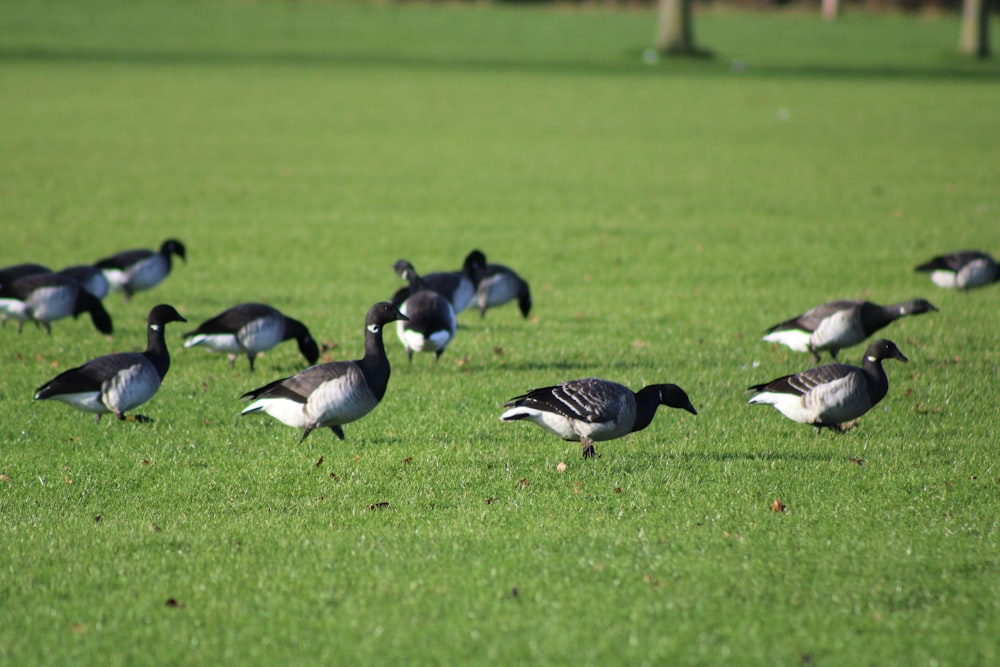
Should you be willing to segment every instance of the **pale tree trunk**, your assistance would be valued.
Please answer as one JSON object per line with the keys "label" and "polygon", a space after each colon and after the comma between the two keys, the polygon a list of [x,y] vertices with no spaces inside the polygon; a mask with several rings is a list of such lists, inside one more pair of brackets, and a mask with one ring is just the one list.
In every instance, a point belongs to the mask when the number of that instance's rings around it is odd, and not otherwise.
{"label": "pale tree trunk", "polygon": [[839,0],[821,0],[821,6],[822,16],[824,20],[831,21],[835,20],[839,14]]}
{"label": "pale tree trunk", "polygon": [[655,47],[661,53],[671,55],[690,55],[705,56],[710,54],[706,51],[699,48],[694,44],[692,21],[692,0],[659,0],[659,14],[658,29]]}
{"label": "pale tree trunk", "polygon": [[960,52],[967,55],[972,55],[982,58],[987,58],[991,55],[989,27],[990,19],[989,14],[990,0],[963,0],[961,28],[959,47]]}

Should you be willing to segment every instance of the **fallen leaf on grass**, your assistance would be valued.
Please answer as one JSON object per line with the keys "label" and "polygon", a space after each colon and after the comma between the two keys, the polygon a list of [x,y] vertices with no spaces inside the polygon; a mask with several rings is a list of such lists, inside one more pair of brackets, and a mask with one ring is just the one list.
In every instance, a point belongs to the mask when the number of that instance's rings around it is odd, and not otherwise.
{"label": "fallen leaf on grass", "polygon": [[370,510],[375,510],[388,508],[390,505],[390,503],[386,501],[382,501],[368,506],[367,509]]}
{"label": "fallen leaf on grass", "polygon": [[73,623],[70,627],[70,631],[76,634],[85,634],[87,631],[87,627],[80,623]]}
{"label": "fallen leaf on grass", "polygon": [[324,461],[324,456],[321,455],[314,465],[316,466],[314,467],[319,467]]}
{"label": "fallen leaf on grass", "polygon": [[856,457],[852,457],[851,456],[850,461],[858,465],[865,465],[867,461],[862,458]]}
{"label": "fallen leaf on grass", "polygon": [[335,481],[339,481],[340,477],[333,472],[329,472],[329,477],[330,479]]}
{"label": "fallen leaf on grass", "polygon": [[176,608],[183,608],[185,605],[179,602],[174,598],[168,598],[165,603],[167,607]]}
{"label": "fallen leaf on grass", "polygon": [[485,502],[489,505],[491,505],[498,501],[499,499],[495,497],[488,497]]}
{"label": "fallen leaf on grass", "polygon": [[774,499],[774,500],[770,506],[770,509],[775,512],[786,512],[786,505],[778,499]]}
{"label": "fallen leaf on grass", "polygon": [[4,473],[5,474],[0,474],[0,481],[9,482],[10,482],[11,478],[8,474]]}
{"label": "fallen leaf on grass", "polygon": [[556,468],[557,472],[562,473],[567,469],[567,465],[563,462],[561,461],[557,464]]}
{"label": "fallen leaf on grass", "polygon": [[402,462],[404,464],[408,464],[412,463],[413,459],[413,457],[411,456],[407,456],[409,457],[404,458]]}
{"label": "fallen leaf on grass", "polygon": [[518,482],[518,484],[522,489],[529,485],[529,481],[525,478],[521,478]]}
{"label": "fallen leaf on grass", "polygon": [[94,520],[95,523],[99,522],[103,519],[102,515],[95,515],[93,520]]}
{"label": "fallen leaf on grass", "polygon": [[622,489],[621,487],[617,487],[614,489],[614,493],[616,494],[620,494],[622,493]]}

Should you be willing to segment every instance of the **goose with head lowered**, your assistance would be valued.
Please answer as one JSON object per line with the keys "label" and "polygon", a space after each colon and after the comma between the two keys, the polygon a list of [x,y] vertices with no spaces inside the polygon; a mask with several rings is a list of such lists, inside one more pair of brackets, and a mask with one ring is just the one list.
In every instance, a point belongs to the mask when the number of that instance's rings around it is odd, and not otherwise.
{"label": "goose with head lowered", "polygon": [[184,244],[175,239],[167,239],[161,245],[158,251],[147,249],[135,249],[123,251],[96,262],[95,266],[102,270],[112,290],[124,292],[125,299],[129,301],[136,292],[150,289],[161,283],[168,275],[172,268],[172,256],[176,255],[186,262],[186,250]]}
{"label": "goose with head lowered", "polygon": [[[448,300],[456,315],[470,306],[474,301],[476,294],[476,287],[481,273],[486,265],[486,258],[480,250],[473,250],[466,256],[461,270],[452,272],[435,272],[420,276],[426,287],[440,294]],[[409,284],[396,291],[392,298],[392,303],[398,307],[412,294]],[[402,278],[402,274],[397,268],[397,272]]]}
{"label": "goose with head lowered", "polygon": [[837,363],[817,367],[749,387],[748,390],[757,392],[748,403],[771,405],[789,419],[801,423],[814,425],[818,434],[824,427],[834,430],[844,430],[841,425],[862,416],[883,399],[888,391],[888,378],[882,366],[882,360],[891,359],[907,362],[906,358],[892,341],[880,338],[868,346],[861,367]]}
{"label": "goose with head lowered", "polygon": [[985,252],[977,250],[966,250],[938,256],[917,266],[915,271],[929,273],[932,282],[942,288],[957,289],[968,289],[987,285],[1000,281],[1000,268],[995,259]]}
{"label": "goose with head lowered", "polygon": [[84,312],[88,312],[96,329],[107,335],[113,332],[112,320],[99,299],[88,292],[74,279],[61,274],[49,272],[27,275],[0,286],[0,315],[5,323],[9,317],[19,320],[18,329],[20,333],[25,321],[33,321],[51,335],[51,322],[71,316],[75,318]]}
{"label": "goose with head lowered", "polygon": [[378,405],[386,391],[391,369],[383,345],[383,328],[388,323],[407,318],[389,302],[380,302],[372,306],[366,315],[364,356],[359,360],[331,362],[310,367],[290,377],[280,379],[246,393],[241,398],[251,403],[240,412],[245,415],[263,412],[291,427],[304,429],[300,443],[316,428],[329,427],[340,440],[344,439],[343,425],[364,417]]}
{"label": "goose with head lowered", "polygon": [[413,352],[434,352],[436,362],[455,335],[457,323],[454,309],[448,299],[428,287],[409,261],[401,259],[394,264],[393,269],[409,283],[409,295],[398,309],[407,319],[397,322],[397,334],[405,349],[411,364]]}
{"label": "goose with head lowered", "polygon": [[0,287],[17,279],[30,275],[42,273],[49,273],[52,271],[48,267],[35,263],[23,263],[16,265],[12,265],[0,268]]}
{"label": "goose with head lowered", "polygon": [[506,266],[499,264],[487,264],[485,268],[481,273],[476,292],[476,300],[481,317],[485,317],[487,309],[502,305],[516,299],[522,316],[527,319],[532,306],[529,284],[513,270]]}
{"label": "goose with head lowered", "polygon": [[887,305],[879,305],[868,301],[856,300],[840,300],[829,302],[813,308],[798,316],[769,328],[762,340],[785,345],[794,351],[812,353],[816,361],[820,361],[820,352],[827,350],[835,361],[839,350],[861,343],[876,332],[898,319],[907,316],[937,311],[934,305],[922,298],[915,298],[904,302]]}
{"label": "goose with head lowered", "polygon": [[152,421],[144,415],[125,415],[126,412],[150,400],[157,392],[170,367],[170,357],[165,343],[164,328],[167,323],[186,321],[171,305],[161,304],[150,310],[147,319],[147,346],[145,351],[109,354],[93,359],[78,367],[63,372],[36,390],[35,400],[56,399],[82,411],[96,413],[96,420],[100,420],[102,414],[114,414],[119,420]]}
{"label": "goose with head lowered", "polygon": [[584,378],[565,382],[557,385],[535,389],[504,403],[505,410],[499,418],[503,421],[529,420],[565,440],[581,442],[583,457],[595,457],[594,442],[614,439],[645,429],[651,422],[659,405],[683,409],[697,416],[696,411],[684,390],[674,384],[649,385],[636,392],[621,384],[597,378]]}
{"label": "goose with head lowered", "polygon": [[269,350],[284,341],[295,339],[302,354],[309,364],[315,364],[319,356],[319,348],[306,326],[302,322],[286,316],[271,306],[260,303],[241,303],[201,323],[197,329],[184,333],[184,348],[203,346],[213,351],[228,353],[231,369],[238,354],[246,354],[252,372],[255,360],[259,353]]}
{"label": "goose with head lowered", "polygon": [[81,284],[84,289],[98,299],[102,299],[110,292],[110,285],[102,270],[92,265],[75,265],[62,269],[57,273],[72,278]]}

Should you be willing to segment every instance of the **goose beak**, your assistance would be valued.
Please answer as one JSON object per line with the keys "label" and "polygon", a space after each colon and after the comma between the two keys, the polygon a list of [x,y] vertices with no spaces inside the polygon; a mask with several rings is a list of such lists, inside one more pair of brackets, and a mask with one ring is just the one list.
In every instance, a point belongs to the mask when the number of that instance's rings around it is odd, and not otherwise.
{"label": "goose beak", "polygon": [[898,360],[902,362],[908,362],[908,358],[900,351],[897,349],[894,354],[893,357]]}
{"label": "goose beak", "polygon": [[689,412],[694,415],[698,414],[696,410],[693,405],[689,402],[687,405],[683,406],[683,409]]}

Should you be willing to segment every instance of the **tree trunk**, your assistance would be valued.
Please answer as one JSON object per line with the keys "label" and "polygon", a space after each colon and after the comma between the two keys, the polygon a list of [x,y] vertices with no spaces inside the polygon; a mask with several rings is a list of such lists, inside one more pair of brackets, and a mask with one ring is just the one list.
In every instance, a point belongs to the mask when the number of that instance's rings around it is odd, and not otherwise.
{"label": "tree trunk", "polygon": [[659,0],[659,14],[658,31],[656,41],[656,48],[660,53],[672,55],[692,55],[705,56],[707,52],[695,46],[693,36],[691,0]]}
{"label": "tree trunk", "polygon": [[967,55],[973,55],[984,59],[991,56],[989,27],[990,19],[989,14],[990,0],[963,0],[961,28],[959,47],[960,52]]}

